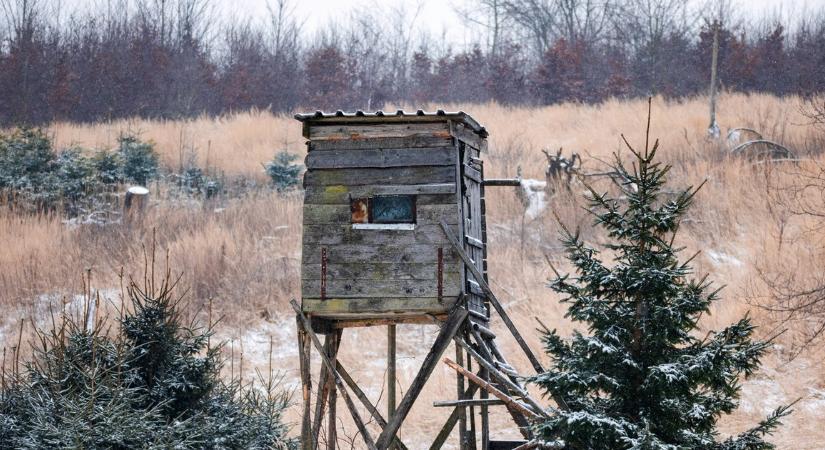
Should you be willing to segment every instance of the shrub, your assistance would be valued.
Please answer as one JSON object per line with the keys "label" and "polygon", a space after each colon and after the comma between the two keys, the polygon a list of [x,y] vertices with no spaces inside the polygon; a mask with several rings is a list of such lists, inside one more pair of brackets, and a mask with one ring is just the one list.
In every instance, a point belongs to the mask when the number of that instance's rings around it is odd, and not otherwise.
{"label": "shrub", "polygon": [[22,373],[4,374],[0,399],[0,449],[35,448],[168,448],[191,449],[258,448],[295,448],[295,441],[286,437],[287,429],[281,418],[289,400],[270,375],[261,389],[220,378],[220,347],[209,346],[211,330],[184,324],[179,308],[180,297],[168,271],[158,284],[148,274],[142,287],[130,281],[121,318],[112,336],[105,332],[111,327],[107,318],[91,321],[84,317],[65,317],[63,322],[47,332],[39,332],[33,359],[25,364]]}
{"label": "shrub", "polygon": [[300,182],[299,176],[303,166],[291,163],[298,157],[285,151],[281,151],[275,155],[272,161],[266,164],[265,167],[267,173],[277,190],[282,191],[297,186]]}
{"label": "shrub", "polygon": [[97,172],[93,161],[83,155],[81,150],[77,148],[73,148],[62,151],[58,156],[56,163],[55,177],[56,185],[50,188],[59,192],[62,199],[73,205],[82,199],[97,192],[99,181]]}
{"label": "shrub", "polygon": [[100,182],[107,185],[124,183],[124,163],[121,153],[102,150],[96,153],[92,158],[92,162],[97,172],[97,176]]}
{"label": "shrub", "polygon": [[57,193],[54,187],[54,173],[56,155],[47,136],[40,129],[22,128],[14,131],[8,135],[0,135],[0,190],[6,194],[15,197],[22,197],[22,200],[34,203],[38,206],[47,205],[53,201]]}
{"label": "shrub", "polygon": [[119,138],[119,143],[118,152],[122,159],[123,165],[122,172],[126,181],[145,186],[148,182],[156,177],[158,172],[158,156],[154,149],[154,145],[148,142],[144,142],[131,135],[124,135]]}
{"label": "shrub", "polygon": [[177,179],[178,186],[182,192],[188,195],[200,195],[206,198],[212,198],[217,196],[224,191],[224,184],[221,177],[210,175],[198,166],[198,159],[196,154],[191,153],[186,157],[186,162],[180,174],[174,174]]}

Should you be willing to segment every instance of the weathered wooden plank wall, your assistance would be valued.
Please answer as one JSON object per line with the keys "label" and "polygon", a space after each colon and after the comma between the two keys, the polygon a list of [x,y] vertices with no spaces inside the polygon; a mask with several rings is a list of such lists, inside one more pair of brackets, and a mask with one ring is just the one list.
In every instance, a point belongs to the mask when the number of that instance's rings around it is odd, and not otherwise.
{"label": "weathered wooden plank wall", "polygon": [[389,184],[453,183],[455,183],[454,169],[449,166],[422,166],[420,167],[378,168],[317,169],[307,171],[304,178],[304,187],[315,186],[343,185],[354,186]]}
{"label": "weathered wooden plank wall", "polygon": [[375,138],[405,138],[428,137],[451,137],[448,121],[429,123],[418,123],[382,124],[319,125],[311,126],[309,130],[309,139],[313,141],[332,140],[361,140]]}
{"label": "weathered wooden plank wall", "polygon": [[425,147],[421,148],[375,149],[347,150],[331,150],[310,152],[305,159],[305,164],[308,169],[374,168],[410,167],[419,166],[437,166],[452,165],[453,161],[452,149],[446,147]]}
{"label": "weathered wooden plank wall", "polygon": [[[438,224],[443,220],[456,225],[460,222],[456,193],[456,156],[448,122],[397,124],[339,124],[308,127],[309,151],[306,160],[307,172],[304,177],[305,195],[303,213],[302,295],[304,299],[304,310],[316,315],[393,312],[442,313],[456,301],[462,290],[461,262]],[[353,198],[364,198],[376,195],[416,195],[416,222],[413,230],[352,229],[350,203]],[[438,248],[442,250],[441,290],[438,286]],[[326,254],[327,266],[321,269],[321,252]],[[321,300],[322,284],[325,298]]]}

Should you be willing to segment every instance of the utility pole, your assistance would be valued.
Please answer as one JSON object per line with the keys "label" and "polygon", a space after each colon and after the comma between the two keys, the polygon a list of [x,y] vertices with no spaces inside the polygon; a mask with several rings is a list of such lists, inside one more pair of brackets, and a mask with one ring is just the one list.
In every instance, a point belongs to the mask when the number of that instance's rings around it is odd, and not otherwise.
{"label": "utility pole", "polygon": [[708,130],[708,135],[712,138],[716,139],[720,136],[720,132],[716,117],[717,83],[718,60],[719,42],[719,31],[720,25],[718,20],[714,20],[713,25],[713,35],[712,58],[710,90],[710,122]]}

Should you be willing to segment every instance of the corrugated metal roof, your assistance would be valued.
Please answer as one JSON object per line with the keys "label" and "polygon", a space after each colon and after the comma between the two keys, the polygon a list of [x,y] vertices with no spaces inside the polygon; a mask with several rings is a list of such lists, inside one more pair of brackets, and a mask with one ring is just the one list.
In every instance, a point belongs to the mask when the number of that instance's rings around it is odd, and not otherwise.
{"label": "corrugated metal roof", "polygon": [[434,112],[427,112],[420,110],[413,112],[407,112],[400,110],[393,112],[378,111],[374,112],[366,112],[359,110],[348,114],[340,110],[333,113],[325,113],[321,111],[315,111],[314,113],[296,114],[295,119],[307,123],[347,123],[360,122],[364,123],[399,122],[403,123],[412,122],[435,122],[445,120],[452,120],[459,121],[483,138],[488,136],[487,130],[468,114],[462,111],[448,112],[441,110]]}

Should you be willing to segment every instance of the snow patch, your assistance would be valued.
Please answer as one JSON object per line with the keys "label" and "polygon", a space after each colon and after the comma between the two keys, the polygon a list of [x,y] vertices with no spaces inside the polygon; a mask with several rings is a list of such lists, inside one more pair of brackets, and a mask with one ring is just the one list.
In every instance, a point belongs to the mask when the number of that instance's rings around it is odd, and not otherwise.
{"label": "snow patch", "polygon": [[243,346],[244,358],[265,366],[270,357],[270,344],[273,367],[284,367],[284,362],[292,362],[298,358],[298,350],[295,344],[295,320],[282,320],[278,322],[263,322],[256,326],[245,331],[241,336]]}
{"label": "snow patch", "polygon": [[735,257],[724,253],[711,250],[705,251],[712,264],[717,267],[729,266],[736,267],[741,267],[745,264],[742,261]]}
{"label": "snow patch", "polygon": [[753,379],[745,382],[742,385],[740,409],[748,413],[757,413],[761,415],[768,415],[777,408],[787,403],[787,397],[781,387],[776,381],[769,379]]}
{"label": "snow patch", "polygon": [[148,195],[150,190],[145,187],[141,186],[132,186],[127,189],[127,192],[132,194],[135,195]]}
{"label": "snow patch", "polygon": [[546,181],[531,179],[522,179],[520,182],[519,195],[526,208],[525,214],[529,219],[534,219],[540,215],[547,206],[546,191]]}
{"label": "snow patch", "polygon": [[821,390],[812,388],[809,389],[810,398],[801,403],[805,410],[816,415],[817,417],[821,417],[825,412],[825,390]]}

